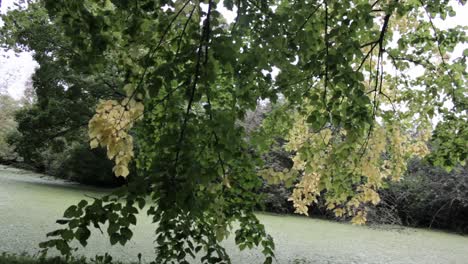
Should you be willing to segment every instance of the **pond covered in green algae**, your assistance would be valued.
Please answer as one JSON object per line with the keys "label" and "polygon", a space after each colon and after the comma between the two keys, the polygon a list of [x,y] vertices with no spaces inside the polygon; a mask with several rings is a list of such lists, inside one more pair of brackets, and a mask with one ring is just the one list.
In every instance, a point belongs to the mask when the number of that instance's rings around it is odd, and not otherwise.
{"label": "pond covered in green algae", "polygon": [[[378,229],[294,216],[283,216],[259,214],[260,219],[276,242],[278,263],[288,263],[347,264],[351,263],[430,264],[468,264],[468,236],[463,236],[441,232],[407,228],[396,230]],[[52,179],[31,172],[0,166],[0,252],[20,253],[25,252],[33,254],[38,251],[38,243],[45,240],[45,234],[57,227],[54,223],[68,206],[84,198],[85,194],[91,196],[98,196],[106,191]],[[145,260],[149,260],[154,256],[153,241],[154,228],[147,217],[142,214],[139,218],[138,227],[134,230],[135,236],[127,246],[111,246],[104,235],[94,231],[87,249],[77,252],[90,257],[108,252],[116,259],[124,261],[136,261],[138,252],[143,254]],[[224,243],[231,254],[233,263],[262,263],[261,256],[256,250],[237,250],[232,239]]]}

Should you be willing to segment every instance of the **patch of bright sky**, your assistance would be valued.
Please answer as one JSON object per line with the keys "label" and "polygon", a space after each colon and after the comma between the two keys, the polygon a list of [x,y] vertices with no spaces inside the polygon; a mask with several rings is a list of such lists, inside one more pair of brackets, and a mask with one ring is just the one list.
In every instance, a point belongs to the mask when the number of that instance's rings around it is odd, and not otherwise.
{"label": "patch of bright sky", "polygon": [[[15,99],[20,99],[23,95],[26,83],[31,77],[34,72],[36,67],[39,65],[34,61],[30,52],[24,52],[16,54],[12,51],[7,51],[0,50],[0,74],[1,82],[5,82],[8,78],[8,93]],[[11,0],[2,0],[1,2],[0,13],[3,14],[10,8],[14,8],[14,3],[17,1]],[[0,21],[0,26],[4,26],[1,20]]]}
{"label": "patch of bright sky", "polygon": [[[9,84],[8,91],[9,94],[16,99],[20,99],[24,92],[25,84],[34,72],[38,64],[34,61],[30,52],[24,52],[17,54],[11,51],[5,52],[0,50],[0,77],[3,82],[8,74],[10,74],[14,77]],[[438,28],[445,29],[459,25],[464,26],[468,26],[468,5],[462,6],[456,1],[452,1],[452,5],[457,13],[457,15],[453,17],[449,17],[445,20],[438,19],[434,19],[434,22]],[[230,11],[220,4],[217,9],[225,18],[228,23],[234,22],[237,12],[236,10]],[[0,13],[3,14],[10,8],[14,8],[14,3],[19,0],[2,0],[1,2]],[[452,54],[452,58],[458,57],[462,54],[463,50],[467,48],[467,44],[462,44],[457,46]],[[276,76],[278,72],[278,68],[274,68],[272,72],[271,71],[272,76]],[[419,74],[417,68],[414,71],[415,76]],[[208,7],[202,6],[203,10]],[[2,24],[1,19],[0,21],[0,27]]]}

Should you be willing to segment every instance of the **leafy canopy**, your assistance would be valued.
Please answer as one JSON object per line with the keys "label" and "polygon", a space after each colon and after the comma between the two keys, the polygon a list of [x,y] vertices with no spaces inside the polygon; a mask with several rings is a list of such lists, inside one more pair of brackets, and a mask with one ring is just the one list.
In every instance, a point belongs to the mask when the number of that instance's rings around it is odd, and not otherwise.
{"label": "leafy canopy", "polygon": [[[256,171],[264,166],[259,155],[280,136],[288,139],[287,148],[294,153],[294,167],[286,172],[260,171],[266,178],[290,182],[301,179],[291,197],[299,213],[307,213],[307,207],[322,193],[337,216],[349,214],[355,223],[365,223],[365,204],[379,202],[377,191],[387,178],[398,179],[404,170],[407,157],[414,154],[427,155],[425,144],[431,131],[430,120],[436,116],[441,118],[433,140],[440,143],[431,158],[437,163],[451,166],[466,159],[466,73],[466,52],[459,58],[448,57],[457,44],[466,42],[466,28],[458,27],[445,30],[436,28],[433,19],[456,15],[451,3],[439,0],[377,1],[240,0],[172,1],[139,0],[135,1],[110,0],[90,1],[42,0],[29,5],[28,9],[7,15],[13,18],[31,10],[47,15],[46,20],[65,44],[66,56],[52,55],[65,60],[60,65],[83,76],[94,76],[102,73],[113,81],[124,98],[103,98],[89,124],[90,145],[106,147],[109,159],[115,159],[115,176],[127,176],[130,162],[136,162],[137,174],[124,189],[90,203],[83,201],[68,209],[60,223],[66,227],[48,234],[54,238],[40,245],[46,248],[55,247],[65,254],[70,254],[70,242],[75,239],[85,246],[92,226],[100,227],[107,222],[111,244],[124,243],[133,236],[130,226],[136,224],[135,214],[144,209],[156,222],[157,263],[183,263],[203,249],[202,263],[230,263],[229,256],[219,243],[234,229],[235,241],[241,249],[262,246],[266,264],[274,259],[274,242],[252,212],[262,202],[256,191],[262,183]],[[248,110],[256,107],[260,99],[280,104],[253,137],[248,137],[238,121],[244,118]],[[235,21],[229,24],[220,12],[222,6],[236,13]],[[422,74],[415,75],[413,68],[419,68]],[[454,133],[465,138],[453,139]]]}

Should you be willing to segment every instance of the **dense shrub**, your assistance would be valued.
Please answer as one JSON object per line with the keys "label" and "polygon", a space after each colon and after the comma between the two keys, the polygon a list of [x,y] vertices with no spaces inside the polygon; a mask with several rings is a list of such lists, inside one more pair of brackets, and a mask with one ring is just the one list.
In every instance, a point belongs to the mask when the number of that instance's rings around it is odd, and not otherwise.
{"label": "dense shrub", "polygon": [[460,166],[449,172],[437,167],[432,166],[420,160],[414,160],[410,162],[406,176],[399,182],[389,184],[388,188],[381,191],[382,202],[378,207],[374,209],[372,221],[388,223],[396,223],[410,226],[429,227],[448,229],[459,232],[468,233],[468,166]]}
{"label": "dense shrub", "polygon": [[[5,253],[0,254],[0,264],[113,264],[123,264],[120,262],[116,262],[112,261],[112,257],[106,254],[103,256],[97,256],[94,258],[89,259],[83,258],[73,258],[65,259],[61,257],[52,257],[48,258],[38,257],[34,257],[29,255],[23,254],[21,255],[11,254]],[[137,262],[131,262],[134,263],[142,263],[139,261]]]}
{"label": "dense shrub", "polygon": [[[112,169],[112,162],[107,159],[105,151],[101,150],[91,150],[88,145],[87,138],[87,133],[84,126],[55,127],[48,123],[52,119],[48,114],[36,104],[30,107],[18,109],[14,111],[14,120],[13,119],[13,113],[10,115],[15,124],[18,123],[18,128],[8,133],[3,133],[11,147],[8,151],[10,153],[17,153],[14,160],[9,161],[10,164],[30,169],[56,177],[74,181],[85,184],[103,187],[112,187],[121,185],[124,183],[122,179],[118,179],[113,176]],[[2,133],[0,133],[0,142],[1,144]],[[0,162],[2,162],[1,154],[0,156]],[[61,112],[57,110],[54,112]]]}
{"label": "dense shrub", "polygon": [[[17,161],[9,164],[23,168],[33,170],[59,178],[69,180],[88,185],[92,185],[102,187],[114,187],[123,185],[126,182],[121,178],[116,178],[113,174],[112,170],[113,164],[107,157],[104,149],[95,149],[91,150],[88,146],[87,142],[80,141],[76,141],[69,144],[64,144],[63,148],[57,149],[51,145],[47,145],[40,149],[35,150],[33,154],[25,158],[15,159]],[[16,147],[18,143],[13,139],[12,141]]]}
{"label": "dense shrub", "polygon": [[113,174],[112,170],[113,164],[106,156],[104,149],[97,149],[91,150],[88,146],[84,145],[79,145],[70,150],[67,159],[63,161],[58,175],[64,178],[85,184],[106,187],[120,186],[126,182],[121,178],[116,178]]}
{"label": "dense shrub", "polygon": [[[264,180],[263,186],[260,190],[264,195],[264,210],[275,213],[293,213],[294,209],[292,205],[288,200],[288,199],[291,194],[292,189],[286,187],[282,184],[278,185],[270,185]],[[285,169],[289,169],[292,167],[293,163],[289,157],[289,153],[279,148],[277,150],[273,150],[264,155],[265,164],[268,168],[272,168],[277,171],[281,171]]]}

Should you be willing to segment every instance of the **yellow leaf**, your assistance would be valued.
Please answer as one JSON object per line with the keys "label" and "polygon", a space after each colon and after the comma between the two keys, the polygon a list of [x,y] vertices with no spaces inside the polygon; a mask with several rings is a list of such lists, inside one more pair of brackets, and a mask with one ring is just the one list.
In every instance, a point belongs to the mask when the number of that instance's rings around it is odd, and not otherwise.
{"label": "yellow leaf", "polygon": [[128,176],[129,172],[128,168],[124,166],[118,165],[120,166],[115,166],[114,169],[114,173],[117,177],[121,176],[124,177],[124,178]]}
{"label": "yellow leaf", "polygon": [[91,149],[97,148],[99,146],[99,142],[95,137],[92,141],[91,139],[90,145]]}
{"label": "yellow leaf", "polygon": [[228,178],[229,177],[224,177],[223,179],[223,183],[227,188],[231,188],[230,182]]}
{"label": "yellow leaf", "polygon": [[351,222],[356,225],[361,225],[365,224],[367,220],[365,215],[366,214],[361,211],[360,211],[352,218]]}
{"label": "yellow leaf", "polygon": [[341,208],[336,208],[334,211],[336,217],[341,217],[345,214],[345,210]]}

